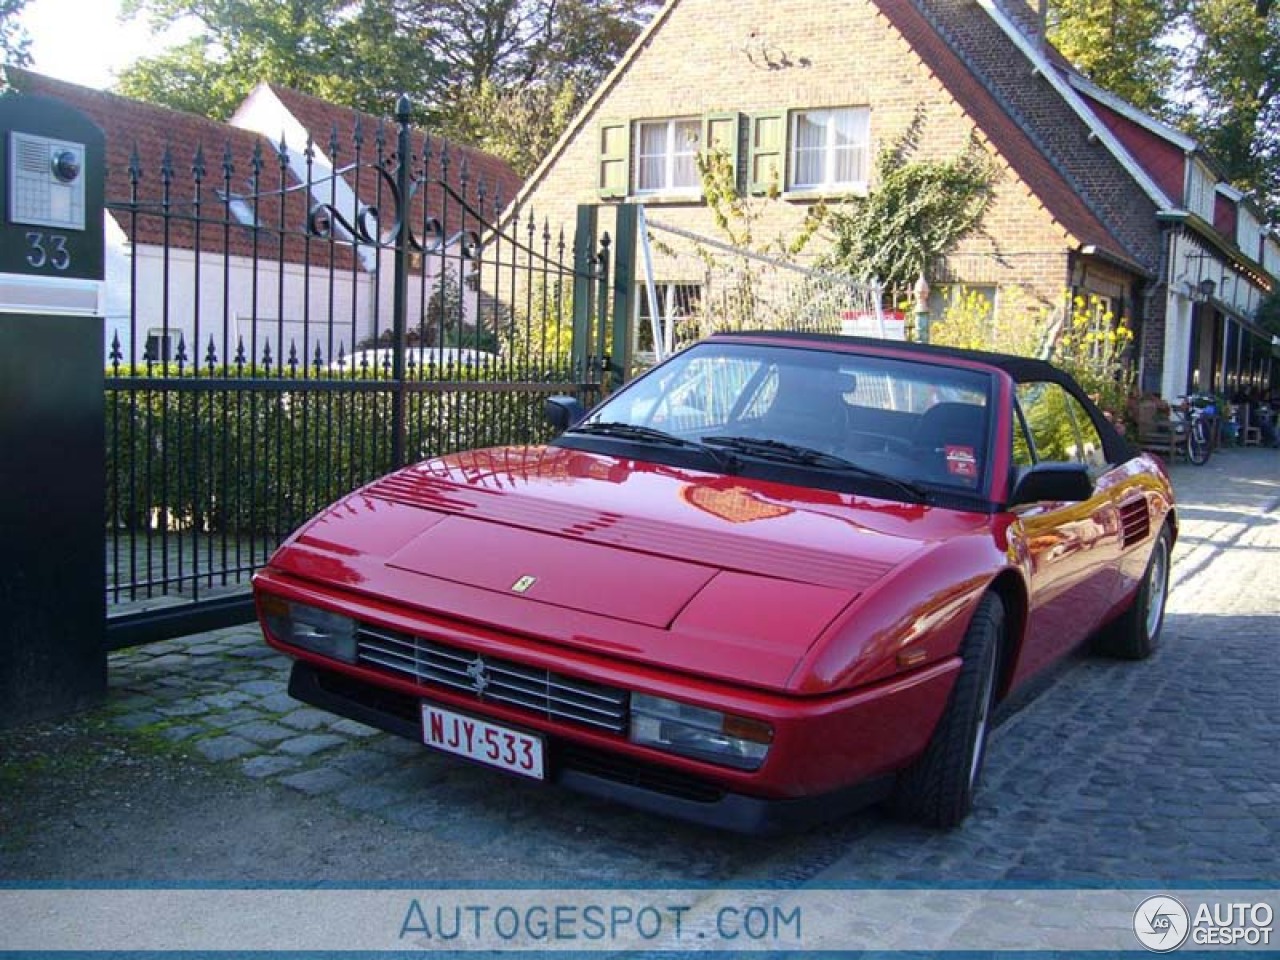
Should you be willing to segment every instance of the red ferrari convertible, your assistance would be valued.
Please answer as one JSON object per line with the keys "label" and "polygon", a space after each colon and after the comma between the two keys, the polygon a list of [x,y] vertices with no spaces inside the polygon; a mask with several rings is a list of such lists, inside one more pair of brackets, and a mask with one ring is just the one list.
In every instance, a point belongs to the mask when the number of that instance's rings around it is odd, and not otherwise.
{"label": "red ferrari convertible", "polygon": [[548,401],[559,437],[547,446],[487,449],[428,460],[373,482],[322,512],[288,540],[255,579],[257,607],[268,642],[295,658],[289,690],[300,700],[492,768],[718,827],[759,832],[827,816],[882,798],[921,822],[948,828],[964,820],[978,787],[993,707],[1087,640],[1116,657],[1145,658],[1158,642],[1177,525],[1169,480],[1159,460],[1132,450],[1073,380],[1045,361],[843,337],[745,332],[712,336],[637,378],[589,413],[569,398]]}

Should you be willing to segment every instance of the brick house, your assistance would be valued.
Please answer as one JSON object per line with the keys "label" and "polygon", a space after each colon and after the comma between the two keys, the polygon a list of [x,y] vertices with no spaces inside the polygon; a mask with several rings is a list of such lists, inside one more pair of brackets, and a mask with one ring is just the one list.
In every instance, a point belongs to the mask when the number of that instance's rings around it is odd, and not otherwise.
{"label": "brick house", "polygon": [[[1184,393],[1183,359],[1201,348],[1183,317],[1214,309],[1225,329],[1249,323],[1186,285],[1183,259],[1171,255],[1174,234],[1211,232],[1205,251],[1228,249],[1251,263],[1246,273],[1255,295],[1274,288],[1273,241],[1259,239],[1255,249],[1217,233],[1229,218],[1197,215],[1187,198],[1202,182],[1164,183],[1153,169],[1157,159],[1109,121],[1102,94],[1088,87],[1042,40],[1034,11],[1011,0],[871,0],[822,5],[789,0],[746,0],[729,6],[709,0],[669,0],[527,182],[518,200],[563,221],[580,202],[641,202],[651,217],[709,237],[716,233],[693,163],[694,151],[713,145],[731,156],[739,191],[760,191],[771,177],[783,201],[772,205],[767,231],[787,234],[798,230],[810,205],[873,189],[874,157],[915,123],[922,124],[918,160],[953,157],[975,139],[999,169],[996,196],[980,231],[930,270],[937,313],[939,288],[959,284],[984,291],[999,305],[1015,291],[1046,310],[1061,309],[1067,293],[1099,298],[1136,329],[1140,383],[1170,395]],[[696,299],[698,280],[658,258],[657,281]],[[1209,193],[1239,211],[1248,205],[1223,191],[1210,178]],[[1226,332],[1223,345],[1213,386],[1227,376]],[[1184,155],[1187,168],[1211,170],[1195,150]],[[1256,328],[1233,341],[1255,340]]]}

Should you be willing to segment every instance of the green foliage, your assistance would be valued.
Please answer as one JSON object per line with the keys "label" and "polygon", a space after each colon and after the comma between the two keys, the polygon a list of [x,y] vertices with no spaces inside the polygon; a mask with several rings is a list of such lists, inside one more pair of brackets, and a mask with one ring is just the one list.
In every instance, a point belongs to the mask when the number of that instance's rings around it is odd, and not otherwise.
{"label": "green foliage", "polygon": [[852,197],[827,211],[825,225],[832,233],[831,251],[823,263],[863,281],[877,281],[888,287],[910,288],[920,275],[927,275],[933,261],[951,251],[961,240],[978,230],[994,198],[997,171],[990,157],[975,140],[958,156],[947,159],[909,160],[918,149],[924,119],[921,115],[901,138],[883,150],[877,159],[875,184],[866,197]]}
{"label": "green foliage", "polygon": [[1039,356],[1044,353],[1049,329],[1049,314],[1016,286],[1000,290],[998,304],[982,292],[955,285],[946,291],[946,304],[941,318],[934,320],[930,327],[929,338],[931,343],[968,349],[987,350],[1023,356]]}
{"label": "green foliage", "polygon": [[1083,73],[1100,86],[1145,110],[1162,116],[1167,108],[1167,96],[1174,76],[1178,53],[1167,32],[1180,4],[1164,0],[1055,0],[1050,6],[1049,39]]}
{"label": "green foliage", "polygon": [[21,67],[30,65],[30,38],[25,29],[19,22],[19,15],[31,0],[0,0],[0,93],[7,89],[7,82],[3,65],[9,65]]}
{"label": "green foliage", "polygon": [[[234,388],[205,390],[109,388],[106,393],[107,487],[108,521],[119,530],[195,530],[242,535],[282,536],[339,496],[391,469],[392,387],[379,371],[366,378],[323,374],[312,380],[249,382],[237,380]],[[408,393],[408,458],[414,460],[477,447],[546,441],[552,432],[542,417],[543,388],[494,388],[493,383],[522,378],[529,371],[451,369],[449,384]],[[148,376],[143,367],[134,374]]]}
{"label": "green foliage", "polygon": [[526,292],[525,300],[514,308],[512,321],[501,342],[501,351],[505,362],[516,362],[532,370],[544,372],[547,377],[568,380],[576,379],[571,371],[573,347],[573,284],[564,277],[548,278],[535,278]]}
{"label": "green foliage", "polygon": [[1133,341],[1133,333],[1125,317],[1117,318],[1103,299],[1093,297],[1076,296],[1072,302],[1071,316],[1063,326],[1055,343],[1052,358],[1055,364],[1074,376],[1087,393],[1112,422],[1118,425],[1126,425],[1131,413],[1131,398],[1135,388],[1135,373],[1129,359]]}
{"label": "green foliage", "polygon": [[1272,292],[1258,307],[1255,317],[1257,323],[1274,336],[1280,336],[1280,292]]}
{"label": "green foliage", "polygon": [[1048,37],[1077,67],[1101,86],[1196,137],[1220,165],[1227,180],[1245,190],[1255,192],[1271,220],[1280,219],[1280,6],[1236,0],[1051,0]]}
{"label": "green foliage", "polygon": [[1255,192],[1272,222],[1280,219],[1280,7],[1273,8],[1265,17],[1257,15],[1254,4],[1229,0],[1187,0],[1187,11],[1181,26],[1194,39],[1185,46],[1176,83],[1178,91],[1176,117],[1180,126],[1201,141],[1223,170],[1228,179],[1243,190]]}
{"label": "green foliage", "polygon": [[496,81],[484,79],[477,88],[464,88],[455,94],[442,121],[440,131],[444,136],[468,143],[504,159],[520,177],[527,177],[550,151],[556,140],[577,111],[581,99],[578,87],[571,79],[523,86],[500,86]]}
{"label": "green foliage", "polygon": [[755,196],[738,190],[737,173],[730,155],[723,149],[702,150],[694,157],[707,207],[717,227],[731,246],[759,254],[790,260],[802,253],[812,239],[826,214],[826,205],[820,201],[809,208],[801,228],[791,237],[780,234],[761,241],[756,232],[761,224],[777,218],[772,214],[782,202],[776,183],[764,196]]}
{"label": "green foliage", "polygon": [[400,92],[409,94],[419,122],[440,126],[442,133],[503,156],[524,176],[541,160],[587,96],[622,55],[657,6],[652,0],[447,0],[426,4],[390,0],[126,0],[125,15],[146,17],[158,33],[179,18],[197,21],[201,29],[194,39],[137,61],[121,74],[118,93],[218,119],[226,119],[258,82],[270,81],[378,116],[390,113]]}
{"label": "green foliage", "polygon": [[486,80],[504,89],[522,89],[544,82],[574,81],[579,90],[590,91],[614,66],[659,5],[652,0],[436,0],[432,3],[401,3],[396,9],[402,26],[424,35],[427,53],[436,61],[445,65],[447,78],[443,86],[432,91],[444,102],[455,89],[478,90]]}
{"label": "green foliage", "polygon": [[440,76],[443,69],[425,51],[425,34],[405,26],[397,16],[393,0],[263,0],[126,0],[125,15],[146,16],[157,33],[175,19],[190,18],[201,24],[200,34],[185,43],[140,60],[123,71],[117,88],[121,94],[218,119],[227,118],[258,82],[272,81],[337,103],[381,115],[390,112],[400,91],[417,92]]}

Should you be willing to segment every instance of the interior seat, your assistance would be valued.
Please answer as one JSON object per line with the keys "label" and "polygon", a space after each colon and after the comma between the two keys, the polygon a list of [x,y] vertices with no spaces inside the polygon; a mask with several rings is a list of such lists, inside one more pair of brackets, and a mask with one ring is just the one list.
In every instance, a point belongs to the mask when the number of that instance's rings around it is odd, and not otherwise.
{"label": "interior seat", "polygon": [[967,486],[976,486],[982,474],[988,416],[986,407],[974,404],[955,402],[941,402],[928,409],[921,417],[913,437],[913,445],[925,476]]}
{"label": "interior seat", "polygon": [[775,397],[764,418],[764,424],[771,438],[829,452],[838,450],[848,435],[848,406],[844,394],[854,389],[853,377],[834,371],[795,366],[778,366]]}

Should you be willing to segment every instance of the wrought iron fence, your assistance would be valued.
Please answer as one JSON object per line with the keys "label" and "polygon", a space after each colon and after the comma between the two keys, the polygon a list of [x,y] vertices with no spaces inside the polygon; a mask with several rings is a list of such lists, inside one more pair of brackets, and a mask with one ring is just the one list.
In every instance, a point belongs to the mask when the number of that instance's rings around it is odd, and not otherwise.
{"label": "wrought iron fence", "polygon": [[247,617],[247,579],[288,533],[327,502],[407,462],[474,446],[536,442],[549,437],[540,410],[546,395],[571,392],[593,401],[608,340],[609,257],[594,238],[573,237],[524,211],[499,224],[506,198],[445,146],[410,130],[406,102],[394,122],[367,128],[358,119],[345,141],[335,127],[328,144],[307,141],[299,151],[255,137],[226,145],[215,164],[198,146],[185,158],[172,146],[150,156],[135,148],[126,171],[109,171],[109,185],[127,179],[128,195],[106,204],[125,241],[107,267],[107,541],[109,641],[114,648]]}

